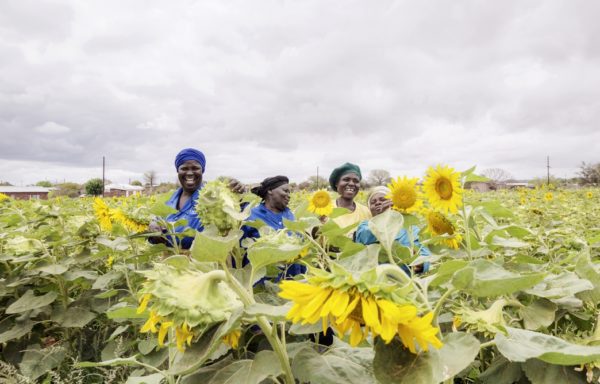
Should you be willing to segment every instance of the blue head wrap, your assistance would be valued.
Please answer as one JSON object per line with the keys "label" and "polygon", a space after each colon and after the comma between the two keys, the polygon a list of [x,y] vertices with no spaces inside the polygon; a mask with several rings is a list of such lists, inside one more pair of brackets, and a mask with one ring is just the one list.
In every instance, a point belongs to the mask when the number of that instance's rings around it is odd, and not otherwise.
{"label": "blue head wrap", "polygon": [[200,151],[196,149],[191,148],[187,148],[180,151],[177,155],[175,159],[175,165],[176,169],[186,161],[191,160],[195,160],[201,165],[203,174],[205,170],[206,160],[204,154]]}

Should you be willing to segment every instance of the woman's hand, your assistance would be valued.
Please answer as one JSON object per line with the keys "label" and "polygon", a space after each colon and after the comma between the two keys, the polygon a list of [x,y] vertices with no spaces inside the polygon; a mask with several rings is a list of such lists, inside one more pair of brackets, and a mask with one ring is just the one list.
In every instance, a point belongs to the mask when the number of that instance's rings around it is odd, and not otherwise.
{"label": "woman's hand", "polygon": [[241,194],[246,192],[247,190],[246,186],[239,181],[239,180],[232,178],[231,178],[228,186],[231,191],[235,193]]}

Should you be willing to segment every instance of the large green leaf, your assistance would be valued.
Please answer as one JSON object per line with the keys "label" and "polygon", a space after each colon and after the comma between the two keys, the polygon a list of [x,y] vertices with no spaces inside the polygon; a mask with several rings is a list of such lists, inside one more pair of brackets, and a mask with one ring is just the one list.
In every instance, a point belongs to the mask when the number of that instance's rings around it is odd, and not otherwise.
{"label": "large green leaf", "polygon": [[84,308],[78,307],[70,307],[65,311],[53,316],[53,320],[60,324],[62,326],[68,328],[80,328],[86,325],[96,317],[96,314]]}
{"label": "large green leaf", "polygon": [[587,301],[591,301],[595,304],[600,303],[600,273],[598,273],[591,262],[591,258],[588,249],[581,253],[577,259],[575,270],[578,276],[589,281],[593,284],[593,289],[589,290],[585,292],[581,292],[578,296]]}
{"label": "large green leaf", "polygon": [[561,299],[570,298],[579,300],[575,298],[575,294],[585,291],[594,289],[593,283],[585,279],[580,279],[575,273],[566,271],[558,275],[550,275],[544,278],[541,282],[530,289],[526,290],[526,293],[545,298],[555,301]]}
{"label": "large green leaf", "polygon": [[511,384],[519,382],[522,375],[521,363],[516,363],[508,361],[507,359],[500,355],[495,358],[490,366],[479,376],[479,380],[484,384]]}
{"label": "large green leaf", "polygon": [[21,313],[30,310],[43,307],[50,304],[55,301],[58,296],[57,292],[49,292],[41,296],[35,296],[33,290],[29,290],[16,301],[11,304],[6,310],[6,314]]}
{"label": "large green leaf", "polygon": [[15,323],[12,328],[0,334],[0,344],[6,343],[8,341],[19,338],[29,333],[32,329],[34,325],[34,321],[27,320],[25,321],[20,321]]}
{"label": "large green leaf", "polygon": [[501,333],[497,333],[495,339],[496,345],[499,351],[509,360],[519,362],[523,362],[527,360],[536,358],[545,362],[558,365],[572,365],[589,363],[590,362],[600,360],[600,346],[587,346],[570,343],[557,337],[527,330],[506,327],[507,335]]}
{"label": "large green leaf", "polygon": [[295,378],[302,383],[310,383],[331,384],[346,383],[367,384],[376,382],[369,363],[373,355],[371,348],[357,348],[353,351],[349,348],[337,352],[335,348],[324,354],[320,354],[311,347],[305,347],[296,353],[292,363],[292,370]]}
{"label": "large green leaf", "polygon": [[555,318],[555,314],[557,307],[557,305],[546,299],[540,299],[533,302],[529,305],[519,309],[519,313],[523,319],[525,328],[531,330],[537,330],[541,328],[547,327],[553,323]]}
{"label": "large green leaf", "polygon": [[490,261],[486,260],[475,260],[465,267],[457,271],[452,278],[452,285],[456,288],[477,297],[493,297],[501,295],[508,294],[531,287],[543,280],[545,273],[540,273],[519,274],[509,271]]}
{"label": "large green leaf", "polygon": [[380,383],[393,384],[403,384],[407,383],[416,384],[432,384],[439,383],[442,379],[442,367],[438,353],[424,352],[417,354],[413,354],[407,349],[402,344],[399,340],[395,339],[388,344],[378,339],[375,344],[375,356],[373,362],[374,373],[377,379]]}
{"label": "large green leaf", "polygon": [[161,195],[157,195],[155,204],[150,208],[150,213],[162,217],[166,217],[173,213],[177,213],[177,210],[165,204],[170,198],[170,194],[163,194]]}
{"label": "large green leaf", "polygon": [[248,258],[252,266],[256,270],[272,264],[292,260],[298,256],[305,247],[306,245],[289,243],[277,244],[262,243],[256,242],[249,247],[248,252]]}
{"label": "large green leaf", "polygon": [[25,352],[19,367],[22,373],[27,377],[34,380],[60,365],[66,356],[67,352],[64,348],[60,347],[42,350],[35,349],[39,347],[34,345],[29,347]]}
{"label": "large green leaf", "polygon": [[548,364],[536,359],[530,359],[523,366],[526,375],[532,384],[588,384],[584,373],[575,371],[573,367]]}
{"label": "large green leaf", "polygon": [[214,370],[205,369],[193,375],[194,383],[215,384],[258,384],[269,378],[273,379],[279,376],[283,373],[276,354],[272,351],[264,350],[257,353],[252,360],[247,359],[234,361],[227,364],[218,364]]}
{"label": "large green leaf", "polygon": [[389,255],[392,255],[392,248],[398,233],[402,230],[404,223],[404,218],[402,214],[392,209],[389,209],[384,212],[374,217],[369,221],[368,226],[383,247]]}
{"label": "large green leaf", "polygon": [[231,230],[228,235],[224,237],[219,235],[218,230],[214,225],[210,225],[202,232],[197,232],[191,249],[191,255],[197,260],[203,262],[225,262],[233,248],[237,245],[242,234],[239,230]]}
{"label": "large green leaf", "polygon": [[158,373],[148,375],[144,376],[130,376],[125,383],[126,384],[160,384],[165,378],[162,374]]}

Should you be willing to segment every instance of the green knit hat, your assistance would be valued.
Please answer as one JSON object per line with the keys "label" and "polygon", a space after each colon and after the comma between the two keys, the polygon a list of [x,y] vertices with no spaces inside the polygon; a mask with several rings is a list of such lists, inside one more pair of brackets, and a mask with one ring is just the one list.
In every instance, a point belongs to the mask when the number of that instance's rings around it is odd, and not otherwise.
{"label": "green knit hat", "polygon": [[351,163],[346,163],[341,166],[333,170],[329,178],[329,183],[333,190],[336,190],[339,179],[344,175],[348,173],[353,173],[357,174],[360,180],[362,180],[361,172],[359,166]]}

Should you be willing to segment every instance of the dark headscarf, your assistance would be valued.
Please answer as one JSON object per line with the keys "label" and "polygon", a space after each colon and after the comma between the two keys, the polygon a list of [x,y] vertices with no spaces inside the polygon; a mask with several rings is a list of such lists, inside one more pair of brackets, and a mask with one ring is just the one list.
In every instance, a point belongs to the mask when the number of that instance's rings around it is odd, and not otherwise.
{"label": "dark headscarf", "polygon": [[263,180],[260,185],[255,187],[251,189],[251,192],[260,197],[264,200],[268,192],[269,191],[274,189],[280,186],[285,184],[289,184],[289,179],[285,176],[281,176],[270,177]]}
{"label": "dark headscarf", "polygon": [[177,155],[175,159],[175,165],[176,169],[186,161],[191,160],[195,160],[201,165],[203,174],[205,170],[206,160],[204,154],[200,151],[196,149],[191,148],[187,148],[180,151]]}
{"label": "dark headscarf", "polygon": [[360,180],[362,180],[361,172],[359,166],[351,163],[346,163],[341,166],[333,170],[329,178],[330,185],[334,191],[337,189],[337,185],[339,181],[342,176],[348,173],[353,173],[357,174]]}

